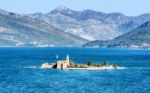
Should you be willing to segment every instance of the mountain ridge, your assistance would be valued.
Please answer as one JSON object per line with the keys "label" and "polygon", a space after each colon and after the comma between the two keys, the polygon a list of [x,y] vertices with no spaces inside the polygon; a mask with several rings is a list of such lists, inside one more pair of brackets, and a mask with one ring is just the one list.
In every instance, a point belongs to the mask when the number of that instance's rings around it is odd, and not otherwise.
{"label": "mountain ridge", "polygon": [[[150,23],[150,13],[140,14],[142,15],[136,16],[127,16],[121,13],[105,13],[92,10],[89,9],[81,11],[75,11],[63,6],[61,7],[56,8],[48,13],[40,13],[40,12],[28,15],[29,14],[22,15],[11,12],[8,12],[4,10],[0,10],[0,38],[1,42],[0,46],[9,44],[14,46],[16,45],[20,46],[33,45],[58,46],[80,46],[88,41],[94,42],[97,46],[96,42],[100,42],[97,44],[100,44],[103,48],[104,46],[103,45],[110,47],[128,47],[133,44],[133,46],[137,46],[136,45],[140,46],[141,43],[138,41],[134,42],[133,40],[131,43],[132,38],[131,37],[137,38],[137,40],[143,40],[147,46],[150,43],[145,41],[149,38],[149,32],[146,31],[149,29]],[[143,34],[146,38],[141,38]],[[136,37],[131,34],[136,34]],[[148,35],[144,34],[142,33],[147,33]],[[98,41],[93,41],[93,40],[97,40]],[[126,40],[126,42],[123,41]],[[130,38],[131,40],[128,39]]]}
{"label": "mountain ridge", "polygon": [[64,6],[60,6],[62,7],[58,7],[47,13],[41,15],[29,14],[30,17],[41,20],[54,25],[59,28],[64,30],[65,32],[87,39],[91,41],[94,40],[110,40],[118,36],[126,33],[139,26],[150,19],[150,13],[147,13],[136,16],[127,16],[121,13],[117,12],[109,13],[105,13],[89,9],[84,10],[80,11],[76,11],[71,9]]}
{"label": "mountain ridge", "polygon": [[20,15],[15,13],[9,12],[2,10],[0,10],[0,46],[79,46],[83,44],[85,42],[87,42],[87,40],[81,38],[65,32],[58,28],[52,25],[40,20],[31,18],[25,15]]}
{"label": "mountain ridge", "polygon": [[112,40],[108,41],[94,41],[84,44],[83,47],[108,47],[115,48],[113,47],[128,48],[145,48],[147,49],[148,48],[149,50],[150,46],[150,21],[148,21],[144,23],[138,27],[127,33],[123,35],[117,37]]}

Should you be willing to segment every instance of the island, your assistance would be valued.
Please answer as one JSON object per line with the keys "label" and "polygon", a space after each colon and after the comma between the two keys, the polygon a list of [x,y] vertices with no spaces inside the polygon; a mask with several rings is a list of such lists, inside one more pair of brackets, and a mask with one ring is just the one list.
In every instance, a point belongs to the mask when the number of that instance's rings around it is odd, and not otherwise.
{"label": "island", "polygon": [[40,67],[40,68],[45,69],[55,69],[70,70],[96,70],[111,69],[120,69],[124,67],[121,67],[115,64],[110,65],[109,63],[108,65],[108,61],[104,61],[103,63],[99,64],[95,64],[91,61],[88,61],[87,64],[75,64],[71,59],[70,61],[69,56],[67,53],[66,60],[59,60],[55,63],[51,64],[47,63],[43,63]]}

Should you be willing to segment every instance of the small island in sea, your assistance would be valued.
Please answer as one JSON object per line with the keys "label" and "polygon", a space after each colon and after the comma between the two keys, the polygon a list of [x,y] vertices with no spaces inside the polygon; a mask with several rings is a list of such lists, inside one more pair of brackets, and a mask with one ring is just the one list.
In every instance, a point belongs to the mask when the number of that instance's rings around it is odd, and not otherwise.
{"label": "small island in sea", "polygon": [[66,60],[60,60],[55,63],[51,64],[47,63],[43,63],[40,67],[40,68],[45,69],[55,69],[70,70],[96,70],[111,69],[120,69],[124,67],[121,67],[115,64],[110,65],[109,63],[108,65],[108,61],[105,61],[101,64],[95,64],[91,61],[88,61],[87,64],[76,64],[71,60],[70,59],[68,54],[66,57]]}

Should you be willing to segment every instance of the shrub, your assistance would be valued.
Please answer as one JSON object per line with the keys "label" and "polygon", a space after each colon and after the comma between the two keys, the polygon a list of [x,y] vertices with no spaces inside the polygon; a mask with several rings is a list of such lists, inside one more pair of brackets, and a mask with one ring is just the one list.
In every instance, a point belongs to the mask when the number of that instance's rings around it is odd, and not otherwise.
{"label": "shrub", "polygon": [[104,61],[103,65],[106,66],[108,66],[108,61]]}
{"label": "shrub", "polygon": [[74,66],[75,65],[73,61],[71,60],[70,59],[69,64],[70,66]]}
{"label": "shrub", "polygon": [[93,64],[93,62],[92,61],[88,61],[87,64],[88,66],[92,66]]}
{"label": "shrub", "polygon": [[118,66],[119,65],[115,65],[114,63],[113,67],[116,69]]}

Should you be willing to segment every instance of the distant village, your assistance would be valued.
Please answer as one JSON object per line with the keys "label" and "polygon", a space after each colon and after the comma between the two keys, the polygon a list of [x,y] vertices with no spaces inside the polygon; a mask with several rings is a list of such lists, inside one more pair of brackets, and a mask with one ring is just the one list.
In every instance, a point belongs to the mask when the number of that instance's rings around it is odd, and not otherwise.
{"label": "distant village", "polygon": [[43,63],[40,68],[45,69],[60,69],[65,70],[69,69],[67,70],[81,69],[85,69],[89,70],[87,69],[91,70],[106,69],[117,69],[122,67],[119,67],[119,66],[115,64],[111,65],[108,64],[108,61],[105,61],[101,64],[95,64],[91,61],[88,61],[87,64],[76,64],[71,60],[70,59],[68,53],[65,60],[58,60],[56,63],[52,64],[47,63]]}

